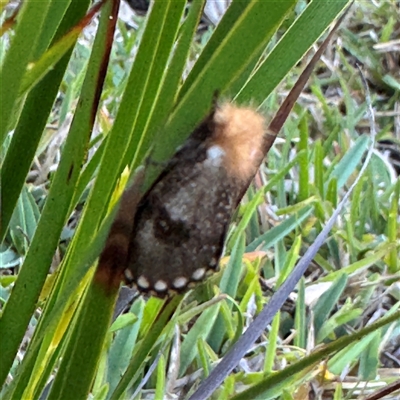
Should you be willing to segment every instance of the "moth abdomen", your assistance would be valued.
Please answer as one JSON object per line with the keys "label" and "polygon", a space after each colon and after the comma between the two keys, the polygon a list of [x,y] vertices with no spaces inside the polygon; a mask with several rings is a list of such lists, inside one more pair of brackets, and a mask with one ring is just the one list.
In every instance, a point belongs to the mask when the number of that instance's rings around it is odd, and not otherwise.
{"label": "moth abdomen", "polygon": [[232,215],[262,161],[265,126],[264,118],[250,108],[239,108],[228,103],[218,107],[197,127],[179,151],[175,154],[157,180],[143,197],[140,202],[135,215],[129,246],[128,265],[126,273],[127,279],[135,283],[139,290],[161,296],[174,292],[185,291],[190,284],[202,280],[208,272],[216,270],[221,256],[226,235]]}

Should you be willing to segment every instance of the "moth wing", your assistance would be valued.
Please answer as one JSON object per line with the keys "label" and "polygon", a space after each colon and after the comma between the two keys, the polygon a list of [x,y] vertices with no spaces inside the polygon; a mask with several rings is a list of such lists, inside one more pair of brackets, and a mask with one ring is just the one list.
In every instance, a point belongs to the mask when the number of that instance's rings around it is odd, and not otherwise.
{"label": "moth wing", "polygon": [[208,270],[217,268],[227,230],[235,204],[236,188],[223,167],[211,165],[206,157],[202,160],[184,160],[180,162],[172,161],[173,163],[143,198],[136,214],[132,238],[130,243],[129,268],[133,279],[141,290],[154,290],[161,294],[169,289],[178,291],[185,289],[189,282],[201,280]]}

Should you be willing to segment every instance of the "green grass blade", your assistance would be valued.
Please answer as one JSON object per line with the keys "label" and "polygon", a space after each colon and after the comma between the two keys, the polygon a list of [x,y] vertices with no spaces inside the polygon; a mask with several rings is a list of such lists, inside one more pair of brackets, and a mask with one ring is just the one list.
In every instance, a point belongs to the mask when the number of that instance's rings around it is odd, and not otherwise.
{"label": "green grass blade", "polygon": [[189,332],[186,336],[182,344],[181,349],[181,353],[182,357],[181,362],[179,368],[179,376],[182,376],[186,371],[189,366],[192,362],[196,355],[197,347],[196,342],[197,344],[198,340],[205,339],[211,331],[213,327],[219,312],[220,304],[215,304],[201,314]]}
{"label": "green grass blade", "polygon": [[354,144],[346,153],[343,157],[335,167],[331,175],[331,178],[337,178],[337,189],[341,189],[348,180],[351,174],[355,171],[361,160],[369,144],[369,136],[363,135],[358,138]]}
{"label": "green grass blade", "polygon": [[[62,79],[71,55],[71,51],[64,56],[32,91],[27,96],[17,125],[5,157],[1,172],[2,190],[0,194],[2,207],[2,223],[0,229],[0,241],[4,238],[10,218],[34,156],[50,113]],[[88,1],[69,7],[61,24],[56,33],[56,38],[64,34],[82,18],[88,6]],[[47,45],[49,40],[53,37],[54,33],[47,28],[48,37],[42,34],[40,39],[41,47],[36,53],[40,53]],[[45,22],[45,26],[52,26],[57,19],[57,15],[50,13]],[[58,6],[57,14],[62,12],[62,8]],[[62,4],[64,2],[53,2]]]}
{"label": "green grass blade", "polygon": [[208,42],[202,51],[198,59],[189,74],[179,92],[179,101],[185,96],[187,92],[192,86],[201,72],[201,71],[205,69],[212,58],[213,54],[218,51],[218,49],[223,41],[232,29],[232,27],[236,24],[248,5],[248,2],[244,2],[240,0],[233,0]]}
{"label": "green grass blade", "polygon": [[315,331],[317,335],[323,324],[334,307],[338,300],[342,292],[345,288],[347,283],[347,275],[341,274],[338,278],[333,284],[319,299],[317,303],[313,308],[314,314],[314,323]]}
{"label": "green grass blade", "polygon": [[244,400],[261,397],[264,398],[269,398],[269,393],[274,390],[275,387],[287,379],[324,359],[328,356],[365,337],[372,332],[374,332],[383,326],[393,322],[400,317],[400,312],[398,311],[391,315],[383,318],[377,322],[353,334],[341,338],[306,357],[305,357],[286,368],[267,377],[252,387],[232,397],[232,400]]}
{"label": "green grass blade", "polygon": [[[242,273],[243,256],[245,248],[245,238],[243,232],[242,235],[238,236],[236,242],[235,242],[227,265],[224,271],[219,285],[221,292],[226,294],[233,298],[235,298],[241,277]],[[220,313],[210,333],[208,343],[214,351],[219,351],[226,331],[224,319]],[[232,305],[228,305],[229,311]]]}
{"label": "green grass blade", "polygon": [[0,71],[0,80],[1,84],[0,95],[0,108],[1,112],[0,123],[0,145],[1,145],[8,130],[12,128],[11,123],[21,84],[21,80],[27,69],[29,64],[32,60],[33,52],[36,46],[40,31],[51,3],[49,2],[38,2],[34,0],[29,0],[24,2],[19,16],[16,30],[10,47],[7,52]]}
{"label": "green grass blade", "polygon": [[[79,311],[79,315],[74,325],[74,329],[68,340],[68,345],[65,351],[55,379],[48,397],[49,400],[62,399],[68,398],[81,399],[87,398],[90,390],[98,362],[99,355],[102,349],[105,336],[111,319],[116,298],[118,291],[111,293],[105,293],[103,287],[96,284],[92,284],[83,300],[82,307]],[[93,312],[93,309],[101,310],[101,312]],[[69,382],[74,382],[73,386]]]}
{"label": "green grass blade", "polygon": [[[94,44],[94,57],[98,59],[92,63],[93,72],[82,90],[82,96],[80,100],[84,105],[79,113],[75,113],[75,117],[62,153],[61,160],[56,173],[35,234],[12,294],[6,304],[0,324],[0,332],[8,331],[12,328],[12,334],[3,335],[7,339],[1,341],[1,376],[10,366],[27,326],[46,278],[67,214],[81,166],[84,158],[93,122],[93,112],[97,107],[99,99],[96,85],[102,85],[98,81],[98,71],[103,57],[96,52],[103,50]],[[20,302],[20,298],[24,298],[24,303]]]}
{"label": "green grass blade", "polygon": [[109,394],[113,393],[119,382],[121,377],[125,372],[129,364],[135,345],[136,345],[139,332],[139,328],[143,318],[144,303],[143,299],[138,299],[133,305],[131,309],[132,313],[138,317],[133,327],[127,327],[121,330],[117,333],[109,351],[107,381],[109,384]]}
{"label": "green grass blade", "polygon": [[258,238],[246,247],[246,252],[255,251],[258,247],[262,245],[262,249],[267,249],[272,246],[280,240],[284,238],[290,232],[298,226],[310,215],[312,211],[312,207],[308,206],[299,211],[296,215],[292,215],[292,216],[288,218],[279,225],[271,229],[267,232],[263,234]]}
{"label": "green grass blade", "polygon": [[[388,238],[392,243],[396,243],[398,241],[397,232],[399,232],[399,227],[400,223],[398,219],[399,214],[400,192],[400,179],[398,179],[396,186],[393,192],[391,203],[389,216],[388,221],[387,232]],[[389,272],[393,274],[400,271],[400,263],[398,255],[398,248],[393,247],[388,258]]]}
{"label": "green grass blade", "polygon": [[31,63],[22,79],[19,94],[21,97],[28,91],[32,89],[63,57],[73,47],[86,24],[90,23],[92,18],[101,6],[102,3],[97,3],[84,18],[67,33],[57,41],[37,60]]}
{"label": "green grass blade", "polygon": [[119,400],[131,382],[136,380],[147,357],[154,345],[158,339],[181,300],[181,296],[175,296],[169,302],[165,304],[161,314],[157,319],[135,353],[134,358],[124,374],[115,390],[110,397],[111,400]]}
{"label": "green grass blade", "polygon": [[[143,133],[144,137],[142,138],[141,147],[138,146],[139,135],[134,136],[133,141],[130,146],[135,155],[136,162],[133,163],[133,170],[141,162],[154,138],[161,129],[162,124],[166,121],[176,99],[180,84],[195,31],[201,16],[201,12],[204,4],[204,0],[196,0],[191,3],[188,15],[182,27],[179,35],[169,64],[162,79],[162,84],[156,97],[151,112],[148,117],[146,130],[147,134]],[[128,163],[133,158],[127,153],[126,162]],[[169,22],[167,26],[171,26]]]}
{"label": "green grass blade", "polygon": [[252,101],[256,104],[260,104],[282,80],[290,69],[294,66],[316,41],[326,30],[332,22],[348,4],[350,0],[341,0],[332,2],[314,0],[309,3],[307,7],[282,38],[267,57],[265,61],[259,66],[254,74],[241,91],[237,97],[237,101],[242,102]]}

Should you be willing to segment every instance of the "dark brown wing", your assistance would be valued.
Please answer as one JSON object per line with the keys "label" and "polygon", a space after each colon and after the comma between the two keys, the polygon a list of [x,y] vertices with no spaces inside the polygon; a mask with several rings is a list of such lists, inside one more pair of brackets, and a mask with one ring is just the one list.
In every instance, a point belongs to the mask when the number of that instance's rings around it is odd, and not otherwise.
{"label": "dark brown wing", "polygon": [[158,180],[143,198],[137,210],[129,248],[128,267],[128,274],[140,291],[150,291],[159,295],[164,295],[170,291],[184,291],[189,283],[201,280],[209,270],[216,270],[222,252],[224,241],[231,217],[237,203],[239,190],[223,166],[213,164],[207,157],[207,147],[204,141],[198,144],[194,157],[183,157],[181,152],[190,152],[192,147],[188,143],[172,160]]}

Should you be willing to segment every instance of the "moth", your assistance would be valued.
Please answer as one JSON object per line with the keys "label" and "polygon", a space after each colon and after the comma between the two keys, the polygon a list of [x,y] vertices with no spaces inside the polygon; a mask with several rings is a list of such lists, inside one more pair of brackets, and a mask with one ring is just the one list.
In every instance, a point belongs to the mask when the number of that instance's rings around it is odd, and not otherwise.
{"label": "moth", "polygon": [[[139,291],[162,297],[168,294],[185,291],[217,269],[230,221],[235,210],[257,171],[264,157],[263,149],[267,126],[264,117],[249,107],[239,107],[229,103],[215,105],[210,113],[194,130],[183,145],[170,160],[155,182],[139,201],[132,201],[132,195],[125,196],[102,255],[109,257],[115,255],[118,262],[123,264],[125,278],[127,282],[135,285]],[[136,211],[132,217],[130,209],[135,205]]]}

